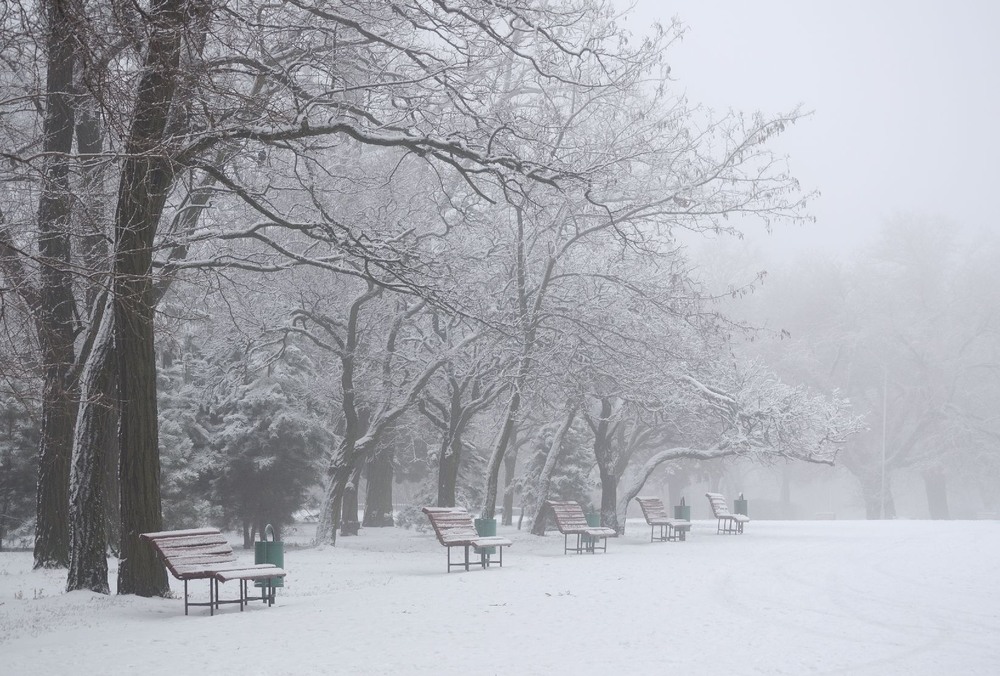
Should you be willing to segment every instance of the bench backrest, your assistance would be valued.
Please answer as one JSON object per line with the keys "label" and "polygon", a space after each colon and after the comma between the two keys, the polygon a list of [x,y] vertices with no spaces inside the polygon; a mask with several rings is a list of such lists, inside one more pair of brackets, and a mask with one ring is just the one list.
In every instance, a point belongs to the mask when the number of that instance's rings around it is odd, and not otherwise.
{"label": "bench backrest", "polygon": [[452,507],[425,507],[421,510],[427,515],[439,541],[442,545],[459,544],[478,537],[472,517],[464,508]]}
{"label": "bench backrest", "polygon": [[581,530],[590,527],[586,520],[586,516],[581,506],[575,501],[551,501],[546,501],[552,511],[555,518],[557,528],[560,532]]}
{"label": "bench backrest", "polygon": [[637,497],[636,500],[639,504],[642,510],[645,519],[647,523],[654,519],[669,519],[670,517],[661,499],[654,497]]}
{"label": "bench backrest", "polygon": [[200,570],[205,570],[214,565],[234,562],[237,557],[221,531],[213,528],[203,528],[178,531],[165,531],[141,534],[141,538],[148,540],[158,552],[165,565],[174,577],[181,579],[185,576]]}
{"label": "bench backrest", "polygon": [[708,498],[715,517],[718,518],[732,516],[731,512],[730,512],[725,498],[722,494],[716,493],[706,493],[706,497]]}

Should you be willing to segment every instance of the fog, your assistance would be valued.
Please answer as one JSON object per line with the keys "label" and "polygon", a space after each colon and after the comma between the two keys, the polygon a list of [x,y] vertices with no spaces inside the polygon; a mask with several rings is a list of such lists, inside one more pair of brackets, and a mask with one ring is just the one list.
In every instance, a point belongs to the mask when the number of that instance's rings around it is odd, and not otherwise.
{"label": "fog", "polygon": [[[993,199],[1000,179],[997,89],[988,85],[1000,61],[992,31],[1000,17],[997,3],[883,2],[678,2],[668,5],[640,0],[630,26],[639,32],[647,22],[679,20],[688,30],[672,54],[672,75],[691,98],[711,108],[779,111],[801,106],[812,113],[776,141],[804,188],[818,192],[809,209],[816,222],[799,225],[777,224],[769,234],[750,225],[742,242],[686,239],[712,292],[723,294],[763,270],[769,273],[750,296],[726,302],[726,313],[767,329],[745,351],[782,364],[786,377],[842,389],[867,417],[869,430],[850,444],[836,470],[795,471],[749,467],[741,481],[766,496],[764,510],[768,516],[862,516],[858,486],[847,475],[868,475],[869,490],[896,494],[890,514],[907,518],[996,516],[996,409],[1000,402],[996,384],[998,311],[994,265],[1000,228]],[[934,491],[951,499],[951,512],[927,506]],[[947,469],[954,481],[949,490],[929,485]],[[866,446],[868,469],[857,466]],[[868,517],[880,515],[877,506],[869,505]],[[924,451],[901,450],[907,443]]]}
{"label": "fog", "polygon": [[669,3],[639,0],[629,27],[639,33],[653,20],[668,24],[675,17],[689,29],[671,55],[672,75],[693,100],[721,110],[731,108],[772,113],[801,106],[813,115],[790,128],[777,142],[804,188],[821,191],[811,208],[816,224],[780,228],[761,245],[781,253],[811,248],[846,253],[871,240],[883,221],[902,211],[940,217],[942,226],[998,229],[993,202],[1000,175],[1000,131],[1000,94],[992,84],[1000,59],[993,29],[1000,23],[1000,5],[990,1],[936,2],[931,0],[867,2],[860,0],[809,2],[762,0],[758,2],[681,0]]}
{"label": "fog", "polygon": [[421,507],[464,508],[490,526],[543,534],[553,501],[575,501],[605,528],[621,532],[638,495],[660,496],[669,507],[708,491],[747,498],[754,519],[994,519],[1000,512],[1000,267],[1000,232],[992,202],[1000,181],[995,3],[868,2],[532,1],[275,3],[247,0],[219,11],[204,2],[193,12],[91,3],[6,2],[0,14],[0,545],[32,549],[34,568],[68,569],[67,588],[109,593],[108,551],[122,553],[118,591],[152,597],[168,593],[166,571],[139,534],[204,525],[227,529],[248,546],[269,523],[279,532],[306,514],[316,517],[315,543],[427,525]]}

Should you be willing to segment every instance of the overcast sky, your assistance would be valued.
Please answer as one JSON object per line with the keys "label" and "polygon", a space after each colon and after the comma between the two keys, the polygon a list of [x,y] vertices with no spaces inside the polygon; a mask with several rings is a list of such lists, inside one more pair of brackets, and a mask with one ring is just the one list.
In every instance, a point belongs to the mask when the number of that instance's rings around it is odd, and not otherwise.
{"label": "overcast sky", "polygon": [[790,156],[792,170],[806,188],[818,188],[822,194],[812,208],[817,224],[779,227],[767,246],[781,251],[811,246],[844,252],[867,240],[885,218],[904,211],[939,216],[957,225],[1000,230],[995,198],[1000,194],[1000,10],[1000,1],[982,0],[638,0],[630,25],[634,33],[658,20],[666,24],[676,16],[689,30],[671,54],[672,75],[692,99],[721,110],[730,108],[776,113],[801,104],[814,115],[792,127],[776,147]]}

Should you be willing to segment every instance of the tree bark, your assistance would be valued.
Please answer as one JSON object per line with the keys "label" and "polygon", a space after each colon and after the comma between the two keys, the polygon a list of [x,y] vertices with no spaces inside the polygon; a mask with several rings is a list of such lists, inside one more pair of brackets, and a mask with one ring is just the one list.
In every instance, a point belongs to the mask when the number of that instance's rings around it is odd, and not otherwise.
{"label": "tree bark", "polygon": [[515,493],[514,486],[516,474],[515,474],[517,459],[520,446],[517,439],[517,432],[515,429],[514,437],[511,441],[511,450],[504,456],[504,485],[503,504],[502,525],[508,526],[513,525],[513,513]]}
{"label": "tree bark", "polygon": [[393,447],[389,444],[381,444],[368,464],[367,471],[365,510],[361,526],[368,527],[390,527],[394,526],[393,507]]}
{"label": "tree bark", "polygon": [[72,198],[69,188],[69,154],[72,148],[74,114],[71,98],[75,56],[71,4],[65,0],[50,0],[45,4],[47,65],[46,86],[46,107],[43,125],[44,174],[38,213],[40,272],[40,292],[37,323],[44,373],[42,432],[39,456],[34,553],[34,567],[67,567],[69,558],[68,489],[73,431],[76,414],[76,386],[71,377],[75,357],[73,320],[75,303],[72,282],[67,266],[71,253],[69,234]]}
{"label": "tree bark", "polygon": [[[599,472],[601,483],[601,524],[618,530],[617,505],[617,488],[620,477],[611,447],[611,429],[610,418],[613,408],[610,400],[605,397],[600,399],[600,408],[596,424],[591,420],[591,424],[594,434],[594,453]],[[619,454],[624,450],[619,447]]]}
{"label": "tree bark", "polygon": [[619,524],[617,508],[617,492],[619,477],[613,476],[603,467],[598,466],[601,480],[601,525],[607,527],[612,528],[619,532],[623,531]]}
{"label": "tree bark", "polygon": [[362,468],[359,464],[354,470],[351,475],[351,479],[345,487],[343,494],[342,503],[343,506],[341,514],[340,531],[341,536],[345,536],[358,535],[359,490]]}
{"label": "tree bark", "polygon": [[494,520],[500,469],[503,458],[514,434],[516,426],[516,421],[520,408],[521,399],[519,389],[519,384],[516,384],[505,412],[503,426],[487,465],[487,471],[484,504],[482,511],[482,518]]}
{"label": "tree bark", "polygon": [[462,389],[456,379],[449,375],[450,391],[450,397],[448,417],[445,423],[448,428],[442,441],[440,454],[437,507],[455,507],[458,477],[462,453],[462,437],[466,420],[462,404]]}
{"label": "tree bark", "polygon": [[82,377],[81,402],[76,429],[70,485],[70,557],[66,591],[86,589],[105,594],[110,593],[108,578],[105,497],[107,456],[112,446],[115,391],[113,309],[109,301],[99,320],[99,328]]}
{"label": "tree bark", "polygon": [[150,19],[152,30],[137,92],[134,116],[125,154],[118,193],[119,200],[115,218],[115,251],[113,280],[115,339],[117,349],[121,420],[119,427],[122,539],[117,593],[145,596],[165,595],[170,591],[165,570],[152,549],[138,538],[143,533],[162,529],[162,518],[159,483],[159,463],[153,316],[155,301],[151,272],[154,235],[174,178],[171,163],[163,144],[179,76],[178,65],[189,4],[186,0],[159,0],[153,3]]}

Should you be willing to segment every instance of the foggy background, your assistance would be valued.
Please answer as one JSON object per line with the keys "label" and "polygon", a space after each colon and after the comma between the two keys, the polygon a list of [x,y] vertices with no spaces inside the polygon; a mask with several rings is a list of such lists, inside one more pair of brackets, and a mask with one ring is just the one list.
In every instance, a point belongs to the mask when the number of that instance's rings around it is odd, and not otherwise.
{"label": "foggy background", "polygon": [[680,0],[668,3],[638,0],[629,25],[638,34],[654,21],[668,24],[675,16],[689,32],[671,51],[672,75],[693,100],[715,108],[777,113],[799,106],[814,113],[775,140],[775,147],[789,154],[791,168],[805,188],[822,192],[811,208],[817,224],[783,227],[761,244],[767,251],[780,253],[815,248],[847,254],[871,239],[881,223],[901,211],[942,217],[944,228],[995,229],[994,195],[1000,180],[1000,135],[997,131],[1000,103],[993,82],[1000,60],[993,31],[1000,22],[1000,4],[983,1],[965,1],[805,2],[765,0],[758,2]]}
{"label": "foggy background", "polygon": [[[850,375],[835,376],[837,356],[813,365],[822,376],[804,378],[846,389],[857,409],[867,413],[870,429],[864,439],[881,487],[882,415],[911,431],[935,411],[957,406],[955,398],[975,387],[962,379],[971,371],[995,372],[996,347],[974,357],[963,353],[967,341],[996,342],[997,300],[991,286],[998,280],[971,282],[977,268],[991,268],[998,231],[994,198],[1000,179],[997,91],[990,85],[1000,61],[992,30],[1000,21],[1000,5],[990,2],[800,2],[765,0],[757,2],[679,0],[668,4],[639,0],[627,24],[640,35],[651,22],[681,22],[687,31],[671,52],[671,75],[692,100],[718,111],[733,109],[773,114],[799,107],[812,113],[774,141],[805,190],[818,191],[809,208],[815,223],[776,225],[770,235],[751,225],[743,242],[689,241],[690,251],[717,292],[747,280],[753,271],[769,273],[752,298],[729,302],[726,312],[772,329],[789,331],[780,347],[754,345],[749,352],[780,361],[836,343],[859,362]],[[936,465],[963,477],[947,490],[952,517],[994,516],[996,476],[981,471],[996,465],[996,389],[992,386],[965,421],[989,428],[983,454],[969,450],[965,471],[932,450],[893,473],[892,431],[886,432],[888,488],[900,518],[934,518],[922,473]],[[856,479],[850,477],[848,450],[835,468],[799,467],[789,471],[747,465],[742,481],[758,499],[757,516],[865,517]],[[949,385],[935,394],[917,372],[930,364]],[[979,309],[961,317],[945,316],[949,304],[977,303]],[[947,345],[922,342],[936,330],[962,336]],[[928,305],[926,296],[908,294],[920,279],[940,297]],[[954,429],[928,445],[957,443]],[[903,345],[920,344],[908,360],[900,357]],[[873,369],[862,386],[864,368]],[[836,307],[828,293],[845,303]],[[954,285],[964,274],[966,286]]]}

